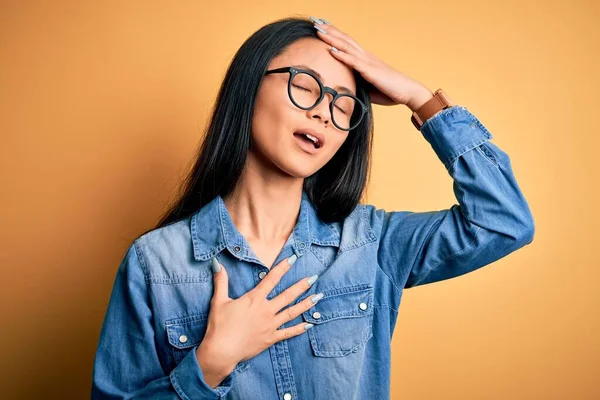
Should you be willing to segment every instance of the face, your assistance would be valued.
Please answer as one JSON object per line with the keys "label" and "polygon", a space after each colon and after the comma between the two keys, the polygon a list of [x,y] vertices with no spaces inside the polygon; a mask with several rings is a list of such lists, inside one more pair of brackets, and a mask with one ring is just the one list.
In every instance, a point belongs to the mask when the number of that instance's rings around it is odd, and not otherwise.
{"label": "face", "polygon": [[[312,110],[304,110],[296,107],[289,98],[287,90],[290,73],[265,74],[258,92],[252,122],[252,133],[253,147],[250,155],[268,161],[282,172],[292,176],[305,178],[315,173],[331,159],[347,138],[350,132],[338,129],[332,122],[329,103],[334,99],[331,94],[326,93],[322,101]],[[312,38],[304,38],[295,42],[269,64],[268,70],[284,67],[295,66],[300,69],[308,67],[321,75],[322,84],[338,90],[337,86],[349,88],[352,94],[356,96],[356,84],[351,67],[335,59],[329,52],[329,46],[321,40]],[[313,144],[296,132],[311,129],[324,138],[324,142],[320,148],[315,149]]]}

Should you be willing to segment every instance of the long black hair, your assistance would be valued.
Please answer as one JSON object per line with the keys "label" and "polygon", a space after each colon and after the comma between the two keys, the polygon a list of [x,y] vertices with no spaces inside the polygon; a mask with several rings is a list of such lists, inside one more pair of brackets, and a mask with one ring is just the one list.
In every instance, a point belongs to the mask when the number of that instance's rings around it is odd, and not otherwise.
{"label": "long black hair", "polygon": [[[251,123],[256,96],[264,74],[272,58],[277,56],[298,39],[310,37],[320,40],[311,21],[297,17],[290,17],[275,21],[261,28],[246,40],[237,52],[230,64],[218,94],[204,139],[198,149],[196,160],[182,184],[178,197],[158,223],[155,229],[188,217],[209,202],[218,194],[224,197],[233,191],[244,167],[251,142]],[[359,202],[368,183],[373,130],[372,108],[368,91],[370,84],[358,72],[353,70],[357,88],[357,96],[369,109],[360,124],[348,133],[348,137],[330,161],[314,174],[305,179],[303,188],[318,212],[319,218],[326,222],[340,221],[350,214]]]}

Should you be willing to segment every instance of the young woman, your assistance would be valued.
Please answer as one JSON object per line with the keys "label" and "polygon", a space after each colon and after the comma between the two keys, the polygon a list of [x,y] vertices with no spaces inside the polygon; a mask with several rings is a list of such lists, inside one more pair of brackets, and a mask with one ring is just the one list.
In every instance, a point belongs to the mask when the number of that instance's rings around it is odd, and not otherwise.
{"label": "young woman", "polygon": [[404,105],[415,111],[434,97],[428,88],[389,66],[365,50],[348,35],[326,21],[310,17],[313,22],[295,17],[277,21],[258,30],[238,50],[225,76],[205,139],[178,201],[155,228],[134,240],[118,268],[94,363],[92,398],[273,399],[389,399],[390,375],[390,345],[403,289],[460,276],[503,257],[533,241],[534,224],[530,209],[515,180],[507,154],[490,142],[492,135],[466,107],[454,105],[437,112],[423,123],[420,130],[454,180],[454,191],[459,203],[445,210],[426,212],[388,211],[359,203],[367,182],[373,129],[372,104]]}

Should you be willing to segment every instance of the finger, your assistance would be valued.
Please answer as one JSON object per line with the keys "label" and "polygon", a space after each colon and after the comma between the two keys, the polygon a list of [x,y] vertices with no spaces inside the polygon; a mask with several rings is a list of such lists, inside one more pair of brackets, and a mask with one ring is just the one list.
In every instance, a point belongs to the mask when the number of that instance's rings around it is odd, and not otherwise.
{"label": "finger", "polygon": [[[313,26],[318,27],[317,31],[318,36],[322,39],[329,43],[330,40],[338,40],[339,47],[337,48],[351,46],[355,50],[361,53],[366,54],[366,52],[352,37],[345,33],[341,31],[333,25],[327,25],[325,24],[319,25],[315,23]],[[321,29],[327,32],[324,34],[318,30]],[[343,45],[339,43],[346,43]],[[337,45],[331,44],[333,45],[337,47]]]}
{"label": "finger", "polygon": [[334,45],[330,50],[330,52],[333,56],[359,72],[366,78],[368,79],[369,75],[369,68],[370,66],[366,60],[362,57],[351,54],[339,49]]}
{"label": "finger", "polygon": [[307,297],[300,302],[283,310],[275,315],[273,322],[276,326],[280,326],[287,322],[291,321],[300,315],[314,306],[323,297],[323,293],[318,293]]}
{"label": "finger", "polygon": [[281,261],[281,262],[271,269],[258,285],[248,293],[259,298],[266,298],[279,282],[283,276],[291,267],[295,262],[297,258],[295,254],[290,257]]}
{"label": "finger", "polygon": [[313,276],[305,278],[299,281],[278,295],[270,301],[271,306],[278,312],[280,310],[284,307],[288,305],[309,288],[312,286],[318,277],[318,275],[313,275]]}
{"label": "finger", "polygon": [[292,337],[297,336],[305,332],[309,329],[313,327],[313,324],[303,322],[296,325],[288,328],[280,329],[276,330],[275,335],[274,343],[278,342],[282,340],[288,339]]}
{"label": "finger", "polygon": [[225,301],[229,299],[228,288],[228,277],[227,273],[225,269],[222,265],[217,262],[216,257],[213,257],[211,262],[212,266],[214,287],[213,300],[217,302]]}

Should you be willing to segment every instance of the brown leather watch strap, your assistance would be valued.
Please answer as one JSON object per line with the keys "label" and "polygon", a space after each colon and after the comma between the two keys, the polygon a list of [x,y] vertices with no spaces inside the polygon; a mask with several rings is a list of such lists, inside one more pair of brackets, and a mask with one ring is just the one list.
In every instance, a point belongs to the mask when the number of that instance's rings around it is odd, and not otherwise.
{"label": "brown leather watch strap", "polygon": [[432,98],[425,103],[417,110],[412,114],[411,119],[416,129],[420,131],[422,124],[438,112],[454,105],[453,101],[449,97],[441,88],[436,90]]}

